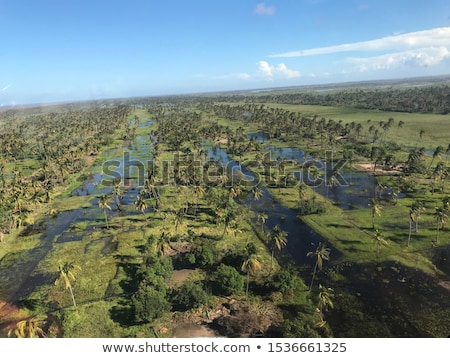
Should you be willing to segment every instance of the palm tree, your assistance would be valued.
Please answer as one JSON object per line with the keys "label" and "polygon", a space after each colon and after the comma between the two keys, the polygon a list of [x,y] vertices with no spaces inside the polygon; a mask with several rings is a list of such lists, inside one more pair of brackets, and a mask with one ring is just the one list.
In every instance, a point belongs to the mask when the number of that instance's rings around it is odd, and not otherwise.
{"label": "palm tree", "polygon": [[110,200],[109,196],[105,194],[101,195],[98,202],[98,206],[102,209],[103,209],[105,218],[106,226],[108,228],[109,228],[107,210],[111,210],[111,208],[109,204],[109,200]]}
{"label": "palm tree", "polygon": [[196,199],[196,201],[194,209],[194,215],[195,217],[197,212],[198,206],[198,202],[200,197],[202,197],[205,193],[206,192],[205,188],[201,185],[195,185],[193,189]]}
{"label": "palm tree", "polygon": [[328,288],[319,284],[318,304],[317,308],[319,309],[320,313],[323,313],[324,309],[325,311],[329,308],[334,308],[334,303],[332,299],[334,298],[334,291],[332,288]]}
{"label": "palm tree", "polygon": [[409,248],[412,231],[413,224],[415,221],[415,214],[413,209],[411,208],[410,207],[409,214],[409,231],[407,245]]}
{"label": "palm tree", "polygon": [[67,290],[69,290],[75,309],[77,308],[76,303],[73,292],[71,281],[76,281],[75,272],[81,270],[81,267],[72,263],[59,261],[59,265],[58,268],[59,272],[59,276],[55,281],[55,285],[59,285],[59,282],[64,281],[66,291]]}
{"label": "palm tree", "polygon": [[162,232],[159,239],[157,243],[157,252],[159,256],[164,256],[168,253],[171,248],[170,243],[170,237],[166,232]]}
{"label": "palm tree", "polygon": [[387,246],[388,244],[387,239],[386,241],[382,233],[378,230],[377,231],[376,229],[375,234],[373,237],[373,241],[375,242],[377,251],[377,256],[379,255],[381,248],[381,246]]}
{"label": "palm tree", "polygon": [[423,201],[417,200],[412,203],[411,209],[413,210],[415,222],[415,232],[417,233],[419,229],[419,219],[421,215],[422,212],[425,211],[425,206]]}
{"label": "palm tree", "polygon": [[297,189],[299,206],[300,208],[300,202],[306,198],[307,190],[307,185],[302,181],[300,181],[297,186]]}
{"label": "palm tree", "polygon": [[258,201],[256,200],[260,200],[263,196],[263,192],[260,186],[255,186],[252,190],[253,200]]}
{"label": "palm tree", "polygon": [[440,228],[441,229],[443,229],[445,225],[448,215],[444,207],[436,207],[434,215],[437,225],[437,231],[435,243],[437,244],[439,241]]}
{"label": "palm tree", "polygon": [[246,295],[246,297],[248,296],[249,286],[250,275],[254,276],[253,275],[262,268],[262,266],[260,262],[259,256],[255,254],[250,254],[244,261],[241,267],[242,271],[247,273]]}
{"label": "palm tree", "polygon": [[258,220],[261,224],[261,231],[264,232],[264,225],[268,218],[268,215],[266,213],[262,212],[258,214]]}
{"label": "palm tree", "polygon": [[183,208],[181,208],[175,213],[174,220],[176,233],[178,233],[178,231],[179,227],[183,224],[185,217],[186,214]]}
{"label": "palm tree", "polygon": [[376,198],[371,198],[369,206],[371,207],[372,221],[372,229],[375,229],[375,216],[379,216],[381,215],[382,207],[379,203]]}
{"label": "palm tree", "polygon": [[46,336],[43,330],[40,326],[42,323],[42,321],[37,319],[35,317],[28,319],[17,322],[16,327],[8,331],[8,337],[11,337],[13,335],[17,338],[45,338]]}
{"label": "palm tree", "polygon": [[123,191],[120,185],[121,182],[120,181],[116,181],[114,184],[113,193],[115,203],[117,207],[117,210],[121,211],[121,200],[123,196]]}
{"label": "palm tree", "polygon": [[146,220],[145,211],[147,208],[148,207],[146,202],[144,198],[140,195],[137,195],[136,199],[134,203],[135,208],[140,211],[141,211],[144,217]]}
{"label": "palm tree", "polygon": [[309,292],[311,292],[314,280],[317,270],[317,269],[321,270],[323,265],[323,261],[325,260],[329,260],[330,256],[330,249],[326,247],[326,244],[322,242],[321,241],[315,251],[308,252],[307,255],[309,257],[315,257],[316,262],[314,268],[312,278],[309,289]]}
{"label": "palm tree", "polygon": [[273,267],[273,263],[274,253],[275,248],[281,251],[283,247],[287,246],[287,232],[283,231],[278,224],[273,228],[269,238],[271,243],[271,263],[269,272],[268,276],[270,276]]}
{"label": "palm tree", "polygon": [[430,162],[428,170],[429,169],[431,168],[433,163],[435,159],[441,155],[444,151],[444,150],[443,146],[440,145],[436,147],[433,153],[431,162]]}
{"label": "palm tree", "polygon": [[412,232],[412,229],[415,223],[415,232],[418,232],[418,223],[421,213],[424,209],[424,204],[420,201],[416,201],[414,202],[413,202],[409,211],[409,230],[407,246],[409,246]]}

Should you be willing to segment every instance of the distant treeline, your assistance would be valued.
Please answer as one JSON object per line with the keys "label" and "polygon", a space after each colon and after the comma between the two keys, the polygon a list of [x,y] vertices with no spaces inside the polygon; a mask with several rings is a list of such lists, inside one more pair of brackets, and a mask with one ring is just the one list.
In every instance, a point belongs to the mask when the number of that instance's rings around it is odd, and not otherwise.
{"label": "distant treeline", "polygon": [[244,101],[250,103],[270,103],[304,105],[341,106],[363,109],[403,112],[414,112],[427,113],[446,114],[450,113],[450,86],[446,85],[434,85],[426,86],[405,88],[373,89],[338,89],[326,91],[310,90],[305,90],[282,92],[272,92],[252,94],[238,94],[209,97],[210,100],[222,102],[239,102]]}

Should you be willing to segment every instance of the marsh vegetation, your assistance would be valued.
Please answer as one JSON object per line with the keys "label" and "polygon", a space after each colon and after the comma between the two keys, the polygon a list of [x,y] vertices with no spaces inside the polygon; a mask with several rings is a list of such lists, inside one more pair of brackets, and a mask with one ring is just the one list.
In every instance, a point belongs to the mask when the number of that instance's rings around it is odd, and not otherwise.
{"label": "marsh vegetation", "polygon": [[3,110],[0,114],[0,321],[3,336],[90,337],[170,337],[187,335],[190,328],[199,334],[235,337],[446,337],[450,332],[450,283],[448,218],[450,214],[449,158],[450,154],[448,98],[450,87],[436,84],[408,89],[337,89],[325,94],[311,90],[128,99]]}

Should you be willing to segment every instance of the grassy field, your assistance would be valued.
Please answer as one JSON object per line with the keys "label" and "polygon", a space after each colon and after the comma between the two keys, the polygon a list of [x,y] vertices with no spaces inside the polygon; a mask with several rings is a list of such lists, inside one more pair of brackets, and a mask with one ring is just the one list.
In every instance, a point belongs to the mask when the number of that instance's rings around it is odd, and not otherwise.
{"label": "grassy field", "polygon": [[[438,144],[446,147],[449,143],[449,137],[448,133],[450,124],[450,114],[445,115],[417,113],[395,112],[360,109],[349,107],[323,106],[313,105],[298,105],[271,103],[264,103],[264,106],[271,108],[281,108],[285,110],[300,113],[305,117],[312,118],[315,116],[319,119],[323,118],[348,123],[355,122],[357,125],[360,122],[366,132],[371,124],[378,128],[378,124],[382,121],[387,122],[389,118],[393,118],[394,122],[393,126],[387,134],[386,141],[394,141],[398,144],[405,147],[424,147],[429,150],[434,150]],[[229,121],[225,120],[230,127],[235,129],[242,124],[238,121]],[[252,127],[247,127],[245,132],[251,132],[258,128]],[[403,126],[397,127],[400,121],[404,122]],[[420,138],[420,131],[425,131]]]}
{"label": "grassy field", "polygon": [[[427,114],[399,112],[389,112],[373,110],[367,110],[344,107],[321,106],[305,105],[287,105],[266,103],[265,106],[276,108],[282,108],[289,111],[302,113],[305,117],[312,117],[316,115],[320,118],[332,119],[337,121],[342,120],[343,123],[351,123],[349,122],[361,123],[366,130],[371,124],[377,125],[381,121],[385,122],[392,117],[395,121],[393,127],[389,132],[387,136],[387,140],[393,140],[398,144],[407,147],[422,146],[430,150],[434,149],[440,144],[446,147],[449,141],[450,115]],[[400,121],[404,121],[404,125],[400,128],[397,127]],[[425,131],[421,139],[419,134],[421,130]],[[367,123],[370,119],[370,124]]]}

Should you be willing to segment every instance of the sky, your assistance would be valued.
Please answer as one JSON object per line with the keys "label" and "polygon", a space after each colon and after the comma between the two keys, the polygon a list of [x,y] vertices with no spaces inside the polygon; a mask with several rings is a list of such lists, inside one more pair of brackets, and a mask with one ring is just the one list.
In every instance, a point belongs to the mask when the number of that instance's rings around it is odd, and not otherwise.
{"label": "sky", "polygon": [[263,2],[250,0],[108,0],[0,0],[0,106],[99,99],[257,89],[318,84],[450,74],[450,0],[268,0]]}

